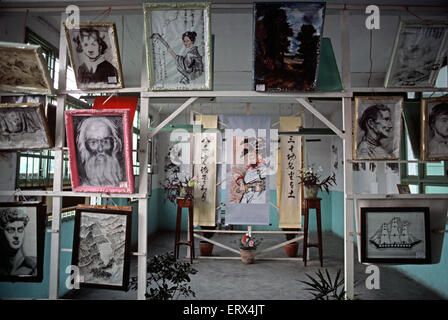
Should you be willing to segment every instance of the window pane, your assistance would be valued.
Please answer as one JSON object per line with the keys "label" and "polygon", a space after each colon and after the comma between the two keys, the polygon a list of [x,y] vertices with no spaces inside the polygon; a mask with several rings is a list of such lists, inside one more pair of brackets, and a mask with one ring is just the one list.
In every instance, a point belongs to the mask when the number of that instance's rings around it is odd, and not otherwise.
{"label": "window pane", "polygon": [[444,174],[444,163],[443,161],[439,163],[427,163],[426,166],[426,175],[429,176],[443,176]]}
{"label": "window pane", "polygon": [[414,185],[410,184],[409,186],[411,194],[417,194],[419,193],[419,189],[418,185]]}
{"label": "window pane", "polygon": [[448,193],[448,186],[425,186],[425,193],[430,194],[443,194]]}
{"label": "window pane", "polygon": [[[406,130],[406,152],[407,150],[406,159],[409,160],[416,160],[416,158],[414,155],[409,137]],[[416,163],[407,163],[407,175],[413,176],[417,176],[418,174],[418,164]]]}

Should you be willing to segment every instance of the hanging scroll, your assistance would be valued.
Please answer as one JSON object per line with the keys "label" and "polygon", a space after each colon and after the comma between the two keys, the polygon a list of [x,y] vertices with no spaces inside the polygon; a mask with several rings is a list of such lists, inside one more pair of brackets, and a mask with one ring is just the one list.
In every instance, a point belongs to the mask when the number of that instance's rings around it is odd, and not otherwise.
{"label": "hanging scroll", "polygon": [[[202,132],[194,135],[195,142],[194,147],[194,173],[197,177],[197,182],[194,188],[194,225],[205,226],[215,226],[216,216],[216,158],[217,136],[217,132]],[[204,127],[213,128],[217,128],[217,116],[201,116],[201,122]]]}
{"label": "hanging scroll", "polygon": [[[279,161],[277,175],[278,192],[277,195],[277,202],[279,209],[279,228],[301,228],[301,192],[298,179],[298,175],[301,165],[302,156],[301,155],[301,137],[296,135],[294,136],[280,136],[280,142]],[[296,131],[301,125],[301,117],[280,117],[280,131]]]}
{"label": "hanging scroll", "polygon": [[227,164],[226,195],[226,224],[263,225],[269,225],[269,195],[268,162],[267,155],[269,155],[269,142],[270,117],[264,116],[229,116],[227,125],[226,136]]}

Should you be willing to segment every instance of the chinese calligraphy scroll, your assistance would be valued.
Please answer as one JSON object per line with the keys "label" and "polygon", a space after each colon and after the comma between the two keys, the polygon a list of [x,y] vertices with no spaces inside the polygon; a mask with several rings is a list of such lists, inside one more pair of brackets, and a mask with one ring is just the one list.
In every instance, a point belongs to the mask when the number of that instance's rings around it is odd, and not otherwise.
{"label": "chinese calligraphy scroll", "polygon": [[[277,175],[278,192],[277,193],[277,202],[279,209],[279,228],[301,228],[301,192],[298,177],[302,159],[301,152],[301,137],[296,135],[294,136],[280,136],[280,151]],[[280,117],[280,131],[296,131],[301,125],[301,117]]]}

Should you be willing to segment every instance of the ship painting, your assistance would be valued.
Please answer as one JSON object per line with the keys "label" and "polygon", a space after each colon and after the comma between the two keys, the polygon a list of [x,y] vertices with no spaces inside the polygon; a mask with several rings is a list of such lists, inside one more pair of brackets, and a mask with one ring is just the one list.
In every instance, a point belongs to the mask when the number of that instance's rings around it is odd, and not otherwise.
{"label": "ship painting", "polygon": [[422,242],[422,240],[417,238],[409,233],[410,222],[402,220],[398,217],[393,217],[388,223],[384,222],[378,229],[372,237],[370,237],[369,242],[374,245],[378,249],[388,249],[392,248],[403,249],[411,249],[416,245]]}

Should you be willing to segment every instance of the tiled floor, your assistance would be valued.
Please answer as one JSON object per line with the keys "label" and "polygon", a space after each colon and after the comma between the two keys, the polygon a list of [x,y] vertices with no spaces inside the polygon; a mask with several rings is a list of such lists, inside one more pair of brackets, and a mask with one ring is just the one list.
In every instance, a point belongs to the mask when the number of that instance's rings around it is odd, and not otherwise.
{"label": "tiled floor", "polygon": [[[193,267],[199,271],[193,276],[190,285],[196,296],[187,299],[208,300],[309,300],[313,297],[299,280],[308,280],[306,274],[313,275],[320,267],[318,260],[318,251],[314,248],[310,249],[310,259],[306,267],[302,263],[301,243],[299,244],[299,261],[269,260],[258,259],[252,265],[244,265],[236,254],[219,247],[215,246],[212,255],[216,257],[232,256],[236,258],[223,260],[200,258],[194,260]],[[365,265],[360,264],[355,257],[355,294],[357,299],[366,300],[423,300],[444,299],[440,295],[411,279],[407,276],[390,267],[380,267],[380,289],[374,289],[368,290],[365,283],[368,276]],[[323,233],[324,266],[333,277],[339,268],[343,270],[343,240],[331,233]],[[82,288],[78,290],[74,290],[62,297],[68,299],[106,299],[122,300],[137,299],[136,291],[130,290],[126,292],[102,289]],[[149,256],[173,250],[174,232],[158,232],[148,241]],[[237,249],[236,241],[241,236],[237,234],[216,234],[212,239]],[[265,234],[260,236],[264,239],[259,248],[264,248],[274,245],[283,241],[284,235]],[[266,257],[286,257],[283,247],[269,253]],[[134,256],[131,263],[131,275],[135,275],[137,270],[136,260]],[[188,248],[182,245],[181,252],[182,260],[190,261],[184,258]],[[196,254],[199,254],[198,240],[195,239]]]}

